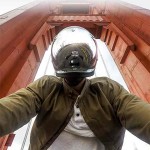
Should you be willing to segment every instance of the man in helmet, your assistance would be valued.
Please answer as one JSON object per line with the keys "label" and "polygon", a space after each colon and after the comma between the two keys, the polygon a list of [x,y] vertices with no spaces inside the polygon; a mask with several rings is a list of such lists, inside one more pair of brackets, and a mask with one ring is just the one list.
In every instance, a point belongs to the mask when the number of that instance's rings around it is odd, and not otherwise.
{"label": "man in helmet", "polygon": [[29,150],[111,150],[121,150],[123,142],[125,130],[125,128],[144,141],[150,144],[150,105],[136,96],[129,93],[118,83],[108,78],[104,77],[90,79],[86,78],[94,74],[95,67],[97,60],[97,47],[93,36],[86,30],[80,27],[68,27],[60,32],[56,37],[52,45],[52,57],[53,65],[55,69],[57,77],[53,76],[45,76],[30,84],[25,88],[21,89],[14,93],[0,100],[0,137],[14,131],[24,125],[33,117],[37,115],[36,119],[32,128],[30,142]]}

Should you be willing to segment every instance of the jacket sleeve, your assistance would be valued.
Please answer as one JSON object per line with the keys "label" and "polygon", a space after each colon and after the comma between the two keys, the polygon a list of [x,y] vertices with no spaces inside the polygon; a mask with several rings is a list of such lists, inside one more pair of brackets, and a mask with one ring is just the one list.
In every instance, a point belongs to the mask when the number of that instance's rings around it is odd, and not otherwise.
{"label": "jacket sleeve", "polygon": [[42,103],[46,97],[48,93],[48,91],[44,89],[47,88],[48,84],[49,84],[47,81],[48,77],[45,76],[30,84],[25,88],[23,88],[12,94],[1,99],[0,100],[0,137],[12,132],[16,130],[27,123],[31,118],[35,116],[40,109]]}
{"label": "jacket sleeve", "polygon": [[107,92],[109,92],[109,99],[110,99],[116,113],[122,125],[128,130],[136,136],[142,140],[150,144],[150,104],[147,102],[132,94],[131,94],[127,91],[119,84],[113,80],[107,79],[109,87]]}

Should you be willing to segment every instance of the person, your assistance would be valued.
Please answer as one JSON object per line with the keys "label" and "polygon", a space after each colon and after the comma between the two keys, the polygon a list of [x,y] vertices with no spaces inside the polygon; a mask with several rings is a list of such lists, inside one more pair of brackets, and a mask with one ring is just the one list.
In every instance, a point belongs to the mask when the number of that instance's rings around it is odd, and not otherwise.
{"label": "person", "polygon": [[3,136],[12,132],[24,125],[32,118],[36,115],[36,118],[32,128],[29,149],[32,150],[89,150],[121,150],[124,138],[125,130],[126,129],[144,141],[150,144],[150,104],[142,100],[138,97],[125,90],[122,85],[106,77],[88,78],[94,74],[94,72],[97,60],[97,46],[94,37],[86,29],[77,26],[73,26],[63,29],[55,38],[51,47],[51,54],[53,65],[57,76],[46,75],[31,83],[26,87],[21,89],[14,93],[1,99],[0,102],[0,136]]}

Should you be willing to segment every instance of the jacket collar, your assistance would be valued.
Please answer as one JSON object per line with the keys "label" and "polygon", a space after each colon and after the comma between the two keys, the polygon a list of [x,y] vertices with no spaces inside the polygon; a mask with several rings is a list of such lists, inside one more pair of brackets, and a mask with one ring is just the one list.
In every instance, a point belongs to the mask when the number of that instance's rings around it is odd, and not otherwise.
{"label": "jacket collar", "polygon": [[87,86],[88,88],[90,84],[90,80],[88,79],[85,80],[85,83],[82,89],[81,94],[80,94],[66,83],[64,79],[63,80],[63,85],[65,94],[71,95],[74,96],[72,95],[79,96],[79,95],[82,96],[84,94],[87,88]]}

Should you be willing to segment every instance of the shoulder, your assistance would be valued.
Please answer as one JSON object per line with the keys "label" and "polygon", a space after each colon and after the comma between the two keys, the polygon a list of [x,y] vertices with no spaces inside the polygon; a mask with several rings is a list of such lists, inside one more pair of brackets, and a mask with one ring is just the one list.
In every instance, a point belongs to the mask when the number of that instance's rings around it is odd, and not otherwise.
{"label": "shoulder", "polygon": [[113,83],[117,83],[117,82],[107,77],[96,77],[91,79],[90,78],[91,85],[97,84],[106,85]]}
{"label": "shoulder", "polygon": [[115,93],[121,91],[119,90],[124,90],[123,86],[114,80],[111,79],[107,77],[98,77],[90,79],[91,87],[96,87],[94,88],[101,89],[102,91],[109,92],[107,93],[114,91]]}
{"label": "shoulder", "polygon": [[43,99],[49,95],[54,89],[58,89],[57,90],[61,87],[62,87],[62,83],[61,79],[54,76],[46,75],[45,75],[40,78],[29,84],[26,88],[28,90],[32,92],[32,93],[36,93],[36,95],[40,95],[38,96],[43,98]]}
{"label": "shoulder", "polygon": [[62,79],[55,76],[49,75],[45,75],[43,76],[35,81],[35,82],[38,81],[46,82],[57,83],[62,83]]}
{"label": "shoulder", "polygon": [[91,83],[91,89],[95,89],[94,90],[103,92],[107,98],[108,99],[112,102],[116,102],[117,99],[122,99],[120,100],[126,99],[123,97],[128,96],[132,95],[130,94],[129,93],[126,89],[125,90],[123,86],[114,80],[111,79],[107,77],[95,77],[97,78],[90,79]]}
{"label": "shoulder", "polygon": [[55,76],[47,75],[45,75],[40,78],[34,81],[27,86],[30,87],[42,87],[40,88],[45,87],[50,88],[52,86],[57,85],[61,85],[62,83],[62,79]]}

